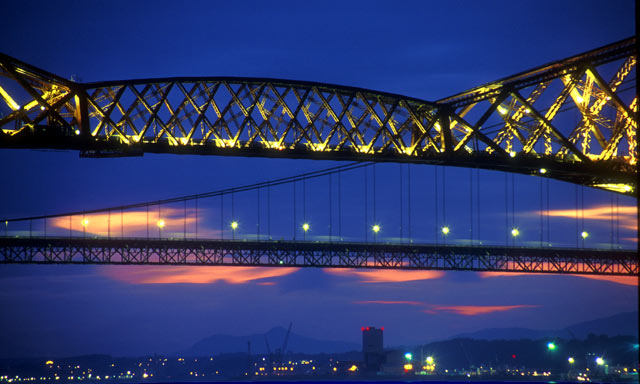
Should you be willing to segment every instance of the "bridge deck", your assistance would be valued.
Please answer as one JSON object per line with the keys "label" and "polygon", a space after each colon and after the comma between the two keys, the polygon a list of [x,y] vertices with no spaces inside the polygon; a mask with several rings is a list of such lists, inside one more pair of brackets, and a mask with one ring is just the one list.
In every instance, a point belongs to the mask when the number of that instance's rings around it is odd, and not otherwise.
{"label": "bridge deck", "polygon": [[268,241],[122,238],[6,238],[0,238],[0,263],[85,264],[201,265],[210,265],[284,267],[374,268],[382,269],[484,271],[637,276],[639,271],[636,250],[567,249],[553,248],[510,247],[474,245],[470,246],[448,245],[361,243],[330,243],[299,241]]}

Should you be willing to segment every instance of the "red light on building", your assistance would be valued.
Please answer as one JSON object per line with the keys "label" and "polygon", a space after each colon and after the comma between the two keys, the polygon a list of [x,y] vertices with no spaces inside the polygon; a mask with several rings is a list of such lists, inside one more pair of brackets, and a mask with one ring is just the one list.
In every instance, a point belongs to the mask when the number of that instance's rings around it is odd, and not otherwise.
{"label": "red light on building", "polygon": [[512,354],[512,358],[515,359],[516,359],[516,354]]}
{"label": "red light on building", "polygon": [[384,327],[381,327],[381,330],[384,331]]}
{"label": "red light on building", "polygon": [[361,327],[361,331],[364,331],[365,329],[365,327]]}
{"label": "red light on building", "polygon": [[370,331],[370,327],[366,327],[366,330],[369,331]]}

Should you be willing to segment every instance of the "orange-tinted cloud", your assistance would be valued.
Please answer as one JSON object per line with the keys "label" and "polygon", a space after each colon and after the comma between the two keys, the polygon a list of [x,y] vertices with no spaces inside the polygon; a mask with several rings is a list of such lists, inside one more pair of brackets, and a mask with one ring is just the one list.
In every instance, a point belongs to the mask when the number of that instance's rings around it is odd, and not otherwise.
{"label": "orange-tinted cloud", "polygon": [[475,305],[471,306],[435,306],[424,312],[431,313],[439,311],[449,312],[461,315],[468,316],[473,316],[487,314],[495,312],[500,312],[523,308],[532,308],[541,307],[538,305],[517,305],[495,306],[484,306]]}
{"label": "orange-tinted cloud", "polygon": [[[184,210],[164,207],[160,213],[157,209],[146,211],[146,210],[91,214],[68,217],[59,217],[52,220],[53,226],[64,230],[71,230],[79,232],[86,232],[87,234],[105,236],[110,232],[112,236],[120,236],[122,231],[124,237],[131,237],[146,231],[148,226],[149,232],[152,236],[157,236],[160,228],[159,222],[162,226],[161,230],[163,234],[169,234],[173,232],[178,232],[183,233],[185,224]],[[190,232],[196,221],[194,210],[187,210],[186,224]]]}
{"label": "orange-tinted cloud", "polygon": [[[108,278],[131,284],[209,284],[217,282],[225,282],[231,284],[240,284],[262,279],[284,276],[295,272],[299,269],[284,267],[280,268],[258,267],[229,266],[128,266],[126,267],[107,268],[104,273]],[[260,285],[266,285],[275,282],[268,281]]]}
{"label": "orange-tinted cloud", "polygon": [[[583,209],[585,210],[565,209],[549,210],[548,216],[553,217],[558,217],[574,219],[582,217],[584,211],[584,219],[596,221],[611,222],[612,216],[612,210],[610,205],[603,204]],[[637,206],[619,206],[614,208],[613,216],[615,220],[615,211],[617,210],[620,227],[631,230],[637,230]],[[534,214],[539,215],[547,215],[547,211],[535,211]]]}
{"label": "orange-tinted cloud", "polygon": [[595,275],[572,275],[590,279],[600,280],[612,282],[619,284],[634,286],[638,286],[638,277],[634,276],[617,276]]}
{"label": "orange-tinted cloud", "polygon": [[424,270],[360,270],[344,268],[345,269],[324,269],[325,272],[336,276],[355,277],[359,278],[361,282],[370,283],[391,283],[424,280],[435,279],[442,278],[446,273],[442,271]]}
{"label": "orange-tinted cloud", "polygon": [[[624,276],[602,275],[593,275],[571,274],[561,275],[564,276],[573,276],[590,279],[607,281],[619,284],[635,286],[639,285],[638,284],[638,278],[634,276]],[[551,276],[548,274],[533,273],[513,272],[478,272],[479,276],[483,278],[506,276],[533,275],[544,275]],[[561,276],[559,275],[553,275],[556,276]]]}
{"label": "orange-tinted cloud", "polygon": [[352,303],[363,305],[370,304],[393,305],[405,305],[423,307],[422,313],[435,314],[442,312],[452,313],[465,316],[474,316],[523,308],[532,308],[541,307],[538,305],[463,305],[459,306],[441,305],[437,305],[414,301],[401,301],[379,300],[370,300],[366,301],[356,301]]}

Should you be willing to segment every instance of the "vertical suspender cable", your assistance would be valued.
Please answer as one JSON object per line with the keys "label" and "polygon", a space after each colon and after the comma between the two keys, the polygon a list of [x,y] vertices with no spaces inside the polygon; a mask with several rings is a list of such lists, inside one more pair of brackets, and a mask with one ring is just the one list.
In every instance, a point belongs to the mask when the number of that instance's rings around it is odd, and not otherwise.
{"label": "vertical suspender cable", "polygon": [[404,237],[403,224],[404,220],[403,209],[404,209],[403,204],[403,170],[402,163],[399,163],[399,176],[400,180],[399,185],[399,193],[400,201],[399,203],[400,207],[399,212],[400,210],[400,242],[404,242]]}
{"label": "vertical suspender cable", "polygon": [[[511,219],[512,227],[514,230],[517,226],[515,220],[515,174],[511,173]],[[515,245],[516,236],[512,236],[513,241],[513,245]]]}
{"label": "vertical suspender cable", "polygon": [[469,189],[469,200],[470,206],[469,210],[470,214],[470,236],[471,244],[474,244],[473,223],[474,222],[473,211],[473,169],[469,168],[469,180],[470,184]]}
{"label": "vertical suspender cable", "polygon": [[257,188],[257,235],[257,240],[260,240],[260,233],[261,215],[261,211],[260,192],[260,188]]}
{"label": "vertical suspender cable", "polygon": [[505,244],[509,246],[509,211],[508,196],[509,198],[508,191],[508,175],[505,171],[504,176],[504,182],[505,204]]}
{"label": "vertical suspender cable", "polygon": [[108,230],[107,237],[110,238],[111,230],[110,232],[111,226],[111,210],[108,210],[108,220],[107,218],[108,224]]}
{"label": "vertical suspender cable", "polygon": [[619,221],[619,196],[616,192],[615,196],[616,204],[616,227],[615,225],[616,231],[616,244],[619,248],[620,244],[619,231],[620,226]]}
{"label": "vertical suspender cable", "polygon": [[411,165],[409,162],[407,165],[408,187],[408,234],[409,242],[412,242],[412,238],[411,229],[412,225],[411,218],[412,211],[411,213]]}
{"label": "vertical suspender cable", "polygon": [[330,174],[329,177],[329,183],[328,187],[329,191],[328,195],[329,199],[329,241],[332,242],[332,227],[333,219],[332,221],[333,216],[332,205],[332,174]]}
{"label": "vertical suspender cable", "polygon": [[539,177],[538,179],[539,183],[539,217],[540,221],[539,236],[539,246],[542,247],[543,239],[544,224],[543,219],[544,215],[543,214],[543,179]]}
{"label": "vertical suspender cable", "polygon": [[224,239],[224,230],[225,232],[224,223],[224,209],[223,200],[224,194],[221,194],[220,197],[220,235],[221,239]]}
{"label": "vertical suspender cable", "polygon": [[149,206],[150,205],[146,204],[146,230],[147,240],[149,237]]}
{"label": "vertical suspender cable", "polygon": [[[581,195],[581,231],[585,231],[584,214],[584,187],[582,186],[580,187]],[[585,243],[585,237],[584,237],[581,232],[582,242],[582,246],[584,249]]]}
{"label": "vertical suspender cable", "polygon": [[121,237],[124,237],[124,222],[123,215],[123,211],[121,208]]}
{"label": "vertical suspender cable", "polygon": [[377,211],[377,190],[376,186],[377,178],[377,167],[375,163],[373,165],[372,171],[373,175],[372,179],[373,199],[372,197],[373,203],[373,223],[374,225],[378,224]]}
{"label": "vertical suspender cable", "polygon": [[443,167],[442,172],[442,198],[443,200],[442,205],[442,209],[443,221],[444,225],[449,226],[447,222],[446,211],[446,169],[447,168]]}
{"label": "vertical suspender cable", "polygon": [[292,198],[293,206],[293,238],[295,241],[296,237],[296,228],[297,230],[296,219],[296,181],[294,181],[293,184],[293,200]]}
{"label": "vertical suspender cable", "polygon": [[184,215],[183,228],[183,237],[186,241],[187,223],[187,214],[186,203],[187,199],[183,200],[183,211]]}
{"label": "vertical suspender cable", "polygon": [[578,186],[576,183],[574,187],[575,193],[575,208],[574,212],[575,218],[575,228],[576,244],[576,248],[580,247],[579,246],[579,240],[580,236],[579,227],[579,201]]}
{"label": "vertical suspender cable", "polygon": [[271,220],[270,209],[271,205],[270,203],[271,189],[271,185],[269,184],[267,188],[267,222],[268,238],[271,239]]}
{"label": "vertical suspender cable", "polygon": [[609,193],[610,197],[610,248],[613,249],[614,245],[614,206],[613,208],[614,201],[614,197],[612,192]]}
{"label": "vertical suspender cable", "polygon": [[481,204],[480,195],[480,173],[479,169],[476,169],[476,199],[477,203],[476,208],[476,219],[477,223],[476,228],[476,237],[478,240],[479,243],[481,239],[481,234],[480,229],[481,231],[480,220],[480,202]]}
{"label": "vertical suspender cable", "polygon": [[363,169],[364,173],[364,226],[365,238],[365,242],[368,242],[368,217],[367,213],[368,203],[368,197],[367,188],[368,190],[367,169],[365,168]]}
{"label": "vertical suspender cable", "polygon": [[439,201],[438,194],[438,168],[439,167],[435,166],[433,167],[434,171],[434,196],[435,194],[434,201],[435,220],[434,233],[435,243],[437,244],[439,243],[438,228],[439,224],[438,219],[438,205]]}
{"label": "vertical suspender cable", "polygon": [[545,179],[546,189],[546,234],[547,242],[550,246],[551,245],[550,232],[550,194],[549,179]]}
{"label": "vertical suspender cable", "polygon": [[45,216],[44,221],[44,237],[47,237],[47,219]]}
{"label": "vertical suspender cable", "polygon": [[195,202],[195,237],[197,240],[198,236],[198,208],[199,210],[198,203],[198,198],[196,195]]}
{"label": "vertical suspender cable", "polygon": [[342,215],[341,194],[341,172],[339,172],[338,175],[338,210],[339,215],[338,220],[339,220],[338,225],[339,237],[341,241],[342,239]]}

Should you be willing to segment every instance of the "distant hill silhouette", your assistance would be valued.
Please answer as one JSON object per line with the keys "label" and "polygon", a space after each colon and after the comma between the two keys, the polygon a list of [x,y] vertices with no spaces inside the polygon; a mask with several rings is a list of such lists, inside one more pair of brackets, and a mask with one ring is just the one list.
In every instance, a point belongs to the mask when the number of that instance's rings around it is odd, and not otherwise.
{"label": "distant hill silhouette", "polygon": [[[267,354],[267,349],[265,341],[265,335],[268,341],[271,352],[282,347],[286,333],[286,329],[281,327],[275,327],[265,333],[242,336],[233,336],[218,334],[210,336],[196,343],[183,353],[189,356],[202,356],[215,355],[225,353],[247,352],[247,343],[251,341],[251,354]],[[340,353],[362,349],[359,344],[340,341],[320,340],[299,335],[291,331],[287,346],[286,351],[298,353]]]}
{"label": "distant hill silhouette", "polygon": [[[446,339],[507,340],[515,340],[526,339],[537,340],[553,337],[567,339],[586,339],[589,334],[604,335],[612,337],[620,335],[638,337],[638,312],[627,312],[603,318],[579,323],[557,330],[541,330],[525,328],[493,328],[480,330],[475,332],[459,334]],[[216,334],[200,340],[186,350],[179,353],[189,356],[208,356],[229,353],[247,353],[247,342],[251,341],[251,354],[267,354],[265,339],[266,335],[272,353],[282,347],[286,333],[286,329],[282,327],[275,327],[264,333],[254,334],[243,336],[233,336],[221,334]],[[286,350],[287,352],[312,354],[319,353],[341,353],[361,350],[361,344],[341,341],[322,340],[299,335],[292,331],[290,335]]]}
{"label": "distant hill silhouette", "polygon": [[613,336],[625,335],[638,337],[638,312],[626,312],[608,317],[579,323],[570,326],[559,330],[540,330],[524,328],[494,328],[484,329],[474,332],[459,334],[448,339],[461,338],[479,339],[490,340],[498,340],[539,339],[551,337],[559,337],[567,339],[577,338],[578,339],[585,339],[590,334]]}

